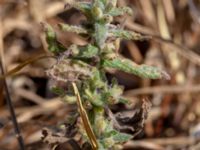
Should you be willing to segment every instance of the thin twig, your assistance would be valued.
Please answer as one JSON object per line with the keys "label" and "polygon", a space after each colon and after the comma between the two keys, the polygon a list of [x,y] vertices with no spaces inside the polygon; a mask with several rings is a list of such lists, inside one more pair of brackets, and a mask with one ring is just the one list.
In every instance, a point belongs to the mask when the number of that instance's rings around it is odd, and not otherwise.
{"label": "thin twig", "polygon": [[[15,129],[15,133],[18,140],[19,144],[21,150],[25,150],[24,146],[24,142],[22,137],[21,134],[18,123],[17,122],[17,121],[13,105],[12,106],[12,101],[10,96],[7,84],[6,79],[4,79],[2,80],[5,88],[6,96],[6,100],[8,108],[10,112],[11,118]],[[0,66],[2,75],[4,75],[4,71],[3,66],[1,60],[0,62]]]}
{"label": "thin twig", "polygon": [[[6,97],[6,101],[8,108],[10,112],[11,118],[14,126],[15,132],[19,145],[19,146],[21,150],[25,150],[24,141],[21,135],[21,134],[18,123],[16,117],[13,105],[12,106],[12,101],[10,96],[9,91],[6,80],[7,79],[3,79],[2,81],[5,88]],[[2,22],[0,17],[0,24],[1,28],[0,33],[0,49],[1,53],[0,58],[0,70],[3,76],[5,74],[4,67],[3,53],[4,53],[3,48],[3,44],[2,23],[1,25]]]}

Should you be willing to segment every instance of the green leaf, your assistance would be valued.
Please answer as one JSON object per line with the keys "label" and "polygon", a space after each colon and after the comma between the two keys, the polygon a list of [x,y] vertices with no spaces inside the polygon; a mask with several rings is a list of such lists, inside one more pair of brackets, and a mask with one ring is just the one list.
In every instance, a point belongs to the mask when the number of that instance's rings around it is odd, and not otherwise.
{"label": "green leaf", "polygon": [[96,7],[100,8],[103,12],[107,3],[107,0],[94,0],[93,7],[94,7],[98,8]]}
{"label": "green leaf", "polygon": [[84,90],[85,95],[85,99],[89,100],[93,105],[102,107],[103,105],[104,107],[104,101],[102,101],[101,96],[98,92],[97,94],[97,91],[92,92],[91,90],[87,88],[87,89]]}
{"label": "green leaf", "polygon": [[129,100],[124,98],[125,97],[120,97],[119,99],[119,103],[128,104],[129,102]]}
{"label": "green leaf", "polygon": [[98,48],[90,44],[87,44],[89,45],[80,48],[80,51],[78,57],[85,58],[91,58],[97,56],[99,50],[98,49]]}
{"label": "green leaf", "polygon": [[104,47],[106,39],[107,39],[108,28],[107,27],[105,24],[95,23],[95,27],[94,36],[96,43],[100,48]]}
{"label": "green leaf", "polygon": [[109,91],[114,98],[118,98],[119,96],[123,94],[124,87],[123,89],[123,87],[118,85],[119,84],[116,84],[112,85],[112,86],[109,90]]}
{"label": "green leaf", "polygon": [[94,107],[94,115],[95,113],[94,122],[94,126],[95,126],[94,130],[97,136],[98,137],[102,136],[102,135],[104,132],[107,125],[107,122],[104,116],[104,108],[102,107]]}
{"label": "green leaf", "polygon": [[62,96],[61,99],[63,101],[67,103],[68,104],[73,104],[77,102],[77,100],[76,96],[64,95],[66,96]]}
{"label": "green leaf", "polygon": [[127,141],[131,139],[133,137],[131,135],[123,133],[121,133],[118,131],[114,129],[112,129],[109,133],[109,137],[110,137],[114,138],[112,139],[115,140],[116,143],[122,143]]}
{"label": "green leaf", "polygon": [[89,44],[85,46],[78,46],[74,44],[72,44],[68,49],[66,52],[72,56],[72,57],[77,59],[80,58],[90,58],[98,56],[99,50],[98,48],[90,44]]}
{"label": "green leaf", "polygon": [[107,150],[109,149],[105,148],[104,143],[103,145],[102,141],[98,140],[98,147],[99,145],[98,150]]}
{"label": "green leaf", "polygon": [[44,27],[46,36],[46,40],[48,44],[48,50],[51,52],[55,53],[59,53],[65,51],[66,49],[62,44],[57,41],[57,39],[56,34],[51,26],[47,24],[44,24]]}
{"label": "green leaf", "polygon": [[103,4],[104,4],[105,7],[106,5],[108,0],[97,0],[95,1],[99,1]]}
{"label": "green leaf", "polygon": [[117,58],[116,58],[112,60],[104,60],[102,65],[106,68],[112,68],[116,69],[129,73],[134,74],[140,77],[145,78],[154,79],[158,79],[163,78],[168,79],[170,78],[168,74],[165,72],[161,70],[156,67],[144,65],[138,65],[131,61],[127,59]]}
{"label": "green leaf", "polygon": [[141,35],[141,34],[134,32],[121,29],[114,29],[109,31],[109,36],[123,39],[130,40],[143,40],[148,39],[151,37]]}
{"label": "green leaf", "polygon": [[117,8],[113,7],[113,9],[112,7],[108,13],[109,15],[114,16],[118,16],[126,14],[126,13],[130,15],[133,13],[131,8],[127,7],[119,7]]}
{"label": "green leaf", "polygon": [[79,10],[89,18],[91,15],[91,10],[92,6],[91,3],[85,2],[74,2],[72,5],[73,7]]}
{"label": "green leaf", "polygon": [[55,86],[51,88],[51,91],[56,94],[60,96],[64,96],[66,93],[67,92],[63,89],[59,87],[55,87]]}
{"label": "green leaf", "polygon": [[87,30],[82,27],[65,24],[61,23],[60,22],[59,27],[62,28],[60,29],[64,31],[73,32],[79,34],[86,34],[89,32]]}
{"label": "green leaf", "polygon": [[85,82],[88,82],[86,83],[90,85],[90,89],[93,91],[95,91],[97,89],[102,89],[106,86],[106,82],[104,80],[103,82],[102,76],[99,70],[95,68],[91,71],[93,72],[93,76],[92,77],[88,79],[89,80]]}
{"label": "green leaf", "polygon": [[131,139],[133,137],[131,135],[123,133],[121,133],[117,131],[115,135],[112,136],[115,142],[118,143],[123,143]]}

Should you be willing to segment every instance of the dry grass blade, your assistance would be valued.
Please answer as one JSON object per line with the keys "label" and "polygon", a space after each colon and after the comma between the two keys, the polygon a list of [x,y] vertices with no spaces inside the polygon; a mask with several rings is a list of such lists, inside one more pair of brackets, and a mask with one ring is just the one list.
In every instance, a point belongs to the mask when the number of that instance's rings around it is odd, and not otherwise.
{"label": "dry grass blade", "polygon": [[9,71],[5,74],[0,76],[0,79],[4,79],[9,76],[11,76],[18,72],[19,71],[27,65],[32,63],[38,60],[51,57],[55,57],[54,56],[40,55],[33,57],[20,64],[20,65]]}
{"label": "dry grass blade", "polygon": [[77,98],[77,103],[79,108],[80,114],[81,117],[85,128],[87,134],[91,143],[93,150],[97,150],[98,148],[98,146],[97,141],[91,126],[86,112],[82,104],[78,89],[75,83],[73,82],[72,84],[74,92]]}

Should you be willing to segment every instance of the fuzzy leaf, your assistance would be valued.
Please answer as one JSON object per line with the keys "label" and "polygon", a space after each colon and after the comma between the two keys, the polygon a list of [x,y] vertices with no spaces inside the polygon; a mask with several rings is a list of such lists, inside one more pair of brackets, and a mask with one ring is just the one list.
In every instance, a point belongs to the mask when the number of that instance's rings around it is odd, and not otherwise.
{"label": "fuzzy leaf", "polygon": [[72,104],[76,103],[76,97],[74,96],[64,95],[66,96],[62,96],[61,99],[61,100],[67,103],[68,104]]}
{"label": "fuzzy leaf", "polygon": [[60,29],[64,31],[73,32],[79,34],[86,34],[89,32],[87,30],[82,27],[65,24],[61,23],[60,22],[59,27],[62,28]]}
{"label": "fuzzy leaf", "polygon": [[85,91],[85,96],[83,96],[93,104],[93,105],[102,107],[102,105],[103,107],[105,103],[103,103],[105,102],[101,100],[101,95],[95,91],[95,92],[90,91],[89,89],[85,89],[84,93]]}
{"label": "fuzzy leaf", "polygon": [[96,7],[97,9],[97,7],[101,9],[103,11],[105,8],[107,1],[108,0],[94,0],[93,7]]}
{"label": "fuzzy leaf", "polygon": [[152,66],[142,65],[138,65],[127,59],[117,58],[116,59],[110,60],[104,60],[103,62],[103,66],[107,68],[112,68],[116,69],[129,73],[134,74],[140,77],[145,78],[154,79],[158,79],[163,78],[168,79],[170,78],[168,74],[165,72],[157,68]]}
{"label": "fuzzy leaf", "polygon": [[105,42],[107,37],[108,30],[107,26],[104,25],[106,24],[102,24],[96,23],[95,26],[94,36],[96,43],[100,48],[104,47]]}
{"label": "fuzzy leaf", "polygon": [[124,98],[125,97],[120,97],[119,99],[119,103],[128,104],[129,102],[129,100]]}
{"label": "fuzzy leaf", "polygon": [[65,51],[66,49],[62,44],[57,41],[56,34],[51,26],[47,24],[44,24],[44,27],[46,36],[46,40],[48,44],[48,50],[53,53],[59,53]]}
{"label": "fuzzy leaf", "polygon": [[96,69],[93,69],[93,75],[89,80],[89,84],[90,82],[91,89],[95,90],[99,88],[100,89],[104,87],[105,85],[105,81],[102,80],[102,75],[100,71]]}
{"label": "fuzzy leaf", "polygon": [[125,133],[121,133],[117,131],[116,130],[115,134],[112,135],[112,136],[116,143],[122,143],[127,141],[131,139],[133,137],[130,135]]}
{"label": "fuzzy leaf", "polygon": [[77,59],[78,58],[89,58],[96,57],[98,55],[99,49],[96,47],[90,44],[89,44],[85,46],[78,46],[74,44],[72,44],[65,53],[66,56],[72,56],[72,57]]}
{"label": "fuzzy leaf", "polygon": [[90,17],[91,11],[91,7],[92,7],[91,3],[85,2],[75,2],[72,4],[72,8],[73,7],[79,10],[84,13],[87,17]]}
{"label": "fuzzy leaf", "polygon": [[121,7],[117,8],[112,8],[108,13],[109,15],[114,16],[118,16],[126,14],[126,13],[130,15],[132,14],[132,9],[128,7]]}
{"label": "fuzzy leaf", "polygon": [[51,91],[56,94],[60,96],[64,96],[66,93],[67,92],[63,89],[59,87],[57,87],[55,86],[51,88]]}
{"label": "fuzzy leaf", "polygon": [[141,35],[141,34],[134,32],[121,29],[112,29],[114,30],[110,30],[109,36],[123,39],[130,40],[143,40],[148,39],[151,37]]}
{"label": "fuzzy leaf", "polygon": [[80,48],[80,51],[78,56],[84,58],[91,58],[97,56],[98,52],[98,48],[90,44],[87,44],[89,45]]}
{"label": "fuzzy leaf", "polygon": [[106,130],[109,130],[107,129],[105,129],[105,133],[103,142],[106,148],[107,147],[111,147],[118,143],[119,145],[119,143],[123,143],[131,139],[132,138],[134,137],[130,135],[125,133],[121,133],[118,131],[109,127],[107,128],[109,128],[110,131],[106,133]]}

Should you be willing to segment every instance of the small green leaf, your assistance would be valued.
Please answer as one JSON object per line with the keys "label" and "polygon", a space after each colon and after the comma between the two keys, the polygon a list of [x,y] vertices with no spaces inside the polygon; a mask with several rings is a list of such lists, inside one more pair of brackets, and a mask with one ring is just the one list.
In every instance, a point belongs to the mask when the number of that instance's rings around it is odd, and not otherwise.
{"label": "small green leaf", "polygon": [[100,71],[95,68],[96,69],[93,69],[92,73],[93,71],[93,75],[89,80],[90,86],[92,90],[96,90],[97,88],[101,89],[102,88],[106,85],[105,81],[102,80],[102,75]]}
{"label": "small green leaf", "polygon": [[121,29],[114,29],[109,31],[109,36],[123,39],[130,40],[143,40],[151,38],[148,36],[144,36],[138,33],[131,31],[129,31]]}
{"label": "small green leaf", "polygon": [[107,3],[107,0],[94,0],[93,7],[94,7],[98,8],[96,7],[100,8],[103,12]]}
{"label": "small green leaf", "polygon": [[46,36],[46,40],[48,44],[48,50],[51,52],[55,53],[59,53],[65,51],[66,49],[62,44],[57,41],[57,39],[56,34],[51,26],[47,24],[44,24],[44,27]]}
{"label": "small green leaf", "polygon": [[51,90],[52,92],[60,96],[64,96],[66,94],[65,90],[59,87],[52,87]]}
{"label": "small green leaf", "polygon": [[95,23],[95,27],[94,36],[96,43],[100,48],[104,47],[107,36],[108,30],[107,26],[105,24]]}
{"label": "small green leaf", "polygon": [[90,58],[98,56],[99,49],[96,47],[90,44],[89,44],[85,46],[78,46],[74,44],[72,44],[68,49],[66,52],[67,53],[74,58],[78,59],[79,58]]}
{"label": "small green leaf", "polygon": [[83,28],[84,27],[70,25],[61,23],[60,22],[59,27],[62,28],[60,29],[64,31],[73,32],[79,34],[86,34],[89,32],[87,30]]}
{"label": "small green leaf", "polygon": [[61,100],[67,103],[68,104],[72,104],[76,103],[77,98],[74,96],[64,95],[66,96],[63,96],[62,95]]}
{"label": "small green leaf", "polygon": [[91,58],[97,56],[99,50],[98,49],[98,48],[90,44],[87,44],[89,45],[80,48],[80,51],[78,56],[84,58]]}
{"label": "small green leaf", "polygon": [[129,102],[129,100],[122,97],[119,98],[119,103],[128,104]]}
{"label": "small green leaf", "polygon": [[[110,124],[108,124],[108,126],[105,130],[104,134],[104,138],[103,143],[106,142],[104,145],[107,145],[107,142],[109,141],[104,141],[104,140],[112,138],[111,139],[113,140],[108,140],[111,141],[109,142],[114,141],[115,144],[119,143],[123,143],[131,139],[133,136],[130,135],[125,133],[121,133],[118,131],[110,127]],[[109,145],[111,147],[114,145]]]}
{"label": "small green leaf", "polygon": [[103,12],[101,8],[97,7],[93,7],[92,10],[92,15],[94,20],[98,20],[102,18],[103,16]]}
{"label": "small green leaf", "polygon": [[102,107],[103,105],[104,107],[104,101],[101,100],[101,95],[97,93],[97,91],[92,92],[92,91],[89,90],[91,89],[85,89],[84,91],[85,95],[85,99],[89,100],[93,105]]}
{"label": "small green leaf", "polygon": [[107,68],[112,68],[116,69],[129,73],[134,74],[140,77],[145,78],[154,79],[158,79],[163,78],[168,79],[170,78],[168,74],[165,72],[161,70],[156,67],[144,65],[138,65],[131,61],[127,59],[117,58],[116,58],[112,60],[104,60],[103,62],[103,66]]}
{"label": "small green leaf", "polygon": [[91,15],[91,10],[92,6],[91,3],[85,2],[74,2],[72,5],[73,7],[79,10],[86,16],[89,18]]}
{"label": "small green leaf", "polygon": [[116,8],[112,8],[108,13],[109,15],[114,16],[118,16],[126,14],[126,13],[130,15],[133,13],[131,8],[127,7],[120,7]]}
{"label": "small green leaf", "polygon": [[123,133],[121,133],[117,131],[115,135],[112,136],[115,142],[118,143],[122,143],[127,141],[131,139],[133,137],[131,135]]}

